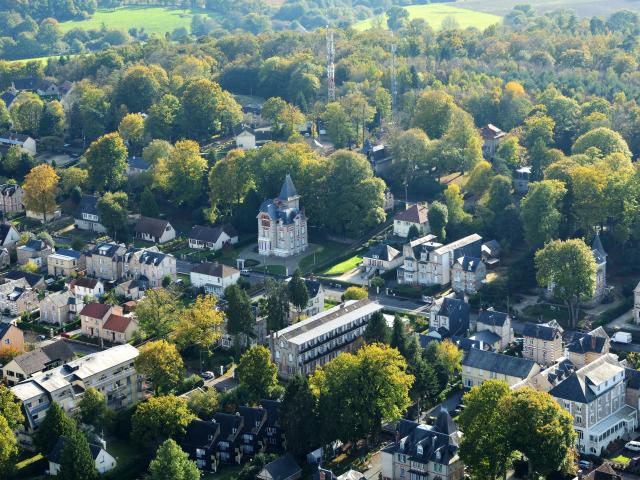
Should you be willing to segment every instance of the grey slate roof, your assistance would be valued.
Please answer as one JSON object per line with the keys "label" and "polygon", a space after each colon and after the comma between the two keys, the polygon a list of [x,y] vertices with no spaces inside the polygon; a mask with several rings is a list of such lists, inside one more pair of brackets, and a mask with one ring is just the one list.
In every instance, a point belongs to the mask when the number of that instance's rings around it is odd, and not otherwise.
{"label": "grey slate roof", "polygon": [[21,354],[13,359],[18,364],[25,374],[29,376],[35,373],[44,370],[50,363],[64,363],[74,357],[74,353],[64,340],[58,340],[43,347]]}
{"label": "grey slate roof", "polygon": [[583,367],[575,372],[566,379],[554,387],[549,393],[551,396],[567,400],[582,403],[588,403],[605,394],[610,388],[602,390],[599,394],[595,394],[590,387],[601,383],[623,369],[615,357],[610,355],[604,355]]}
{"label": "grey slate roof", "polygon": [[481,262],[480,258],[473,257],[469,256],[462,256],[455,261],[462,267],[463,271],[470,272],[475,272],[480,264]]}
{"label": "grey slate roof", "polygon": [[4,336],[11,327],[12,325],[8,323],[0,323],[0,339]]}
{"label": "grey slate roof", "polygon": [[127,160],[129,168],[132,169],[138,170],[142,170],[146,171],[150,168],[150,164],[143,158],[138,156],[132,156],[134,157],[129,157]]}
{"label": "grey slate roof", "polygon": [[93,215],[99,215],[98,213],[97,206],[98,198],[92,195],[83,195],[75,213],[75,218],[82,219],[82,214],[85,213]]}
{"label": "grey slate roof", "polygon": [[522,379],[527,378],[532,370],[536,365],[534,361],[493,352],[475,349],[471,349],[465,353],[461,365],[466,366]]}
{"label": "grey slate roof", "polygon": [[314,298],[318,295],[321,285],[319,281],[311,279],[305,279],[305,283],[309,296],[310,300]]}
{"label": "grey slate roof", "polygon": [[266,465],[258,475],[257,478],[261,480],[286,480],[301,473],[301,469],[300,467],[291,454],[286,454],[280,457]]}
{"label": "grey slate roof", "polygon": [[195,448],[201,448],[210,449],[214,446],[220,431],[220,426],[218,423],[196,419],[191,421],[187,427],[186,431],[181,444],[191,446]]}
{"label": "grey slate roof", "polygon": [[497,342],[500,341],[501,337],[493,332],[486,330],[482,330],[475,333],[472,338],[476,340],[480,341],[488,345],[493,345]]}
{"label": "grey slate roof", "polygon": [[[49,461],[56,464],[60,464],[61,457],[66,441],[67,440],[65,436],[60,436],[55,444],[53,449],[47,457]],[[99,445],[90,444],[89,445],[93,460],[97,458],[100,453],[102,449]]]}
{"label": "grey slate roof", "polygon": [[289,199],[297,196],[297,191],[295,187],[291,178],[290,174],[286,174],[286,176],[280,191],[278,198],[281,200],[285,201]]}
{"label": "grey slate roof", "polygon": [[72,249],[56,249],[56,254],[77,259],[81,257],[82,254],[83,253]]}
{"label": "grey slate roof", "polygon": [[488,309],[484,310],[481,310],[478,316],[477,322],[493,326],[498,326],[500,327],[504,326],[508,316],[506,313],[493,310],[494,309]]}
{"label": "grey slate roof", "polygon": [[164,233],[166,229],[170,224],[167,220],[159,219],[148,217],[141,216],[137,223],[135,227],[135,233],[143,233],[151,235],[154,237],[160,238]]}
{"label": "grey slate roof", "polygon": [[43,277],[40,275],[28,272],[24,272],[19,270],[13,270],[4,274],[4,278],[11,280],[25,279],[32,288],[41,281]]}
{"label": "grey slate roof", "polygon": [[523,332],[523,337],[529,337],[547,341],[552,341],[558,336],[556,335],[561,335],[562,331],[559,326],[551,324],[551,322],[546,324],[542,324],[526,323]]}
{"label": "grey slate roof", "polygon": [[437,314],[439,316],[444,316],[448,318],[450,329],[448,333],[450,335],[462,335],[469,329],[469,305],[462,300],[451,297],[445,297],[442,302],[440,309]]}
{"label": "grey slate roof", "polygon": [[193,226],[187,238],[206,242],[216,243],[223,232],[227,234],[230,237],[236,237],[238,234],[234,227],[228,224],[224,225],[219,225],[211,227],[196,225]]}
{"label": "grey slate roof", "polygon": [[368,251],[363,257],[370,258],[375,258],[384,261],[392,261],[398,257],[401,256],[401,252],[387,244],[381,243],[371,247]]}
{"label": "grey slate roof", "polygon": [[2,223],[4,224],[0,224],[0,243],[4,244],[5,241],[12,227],[11,225]]}
{"label": "grey slate roof", "polygon": [[235,268],[222,264],[218,263],[208,262],[202,262],[202,263],[195,265],[192,269],[193,272],[215,277],[220,278],[225,278],[230,276],[238,272]]}
{"label": "grey slate roof", "polygon": [[586,333],[580,332],[576,332],[573,337],[572,341],[567,345],[568,351],[575,353],[586,353],[588,352],[603,353],[606,345],[606,338],[602,336],[597,335],[592,332]]}

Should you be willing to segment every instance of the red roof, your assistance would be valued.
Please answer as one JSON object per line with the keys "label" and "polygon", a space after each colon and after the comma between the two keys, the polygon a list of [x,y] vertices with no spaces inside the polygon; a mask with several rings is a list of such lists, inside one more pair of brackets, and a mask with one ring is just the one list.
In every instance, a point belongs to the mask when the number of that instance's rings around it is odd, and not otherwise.
{"label": "red roof", "polygon": [[394,220],[404,221],[417,224],[425,224],[427,221],[427,214],[428,210],[426,206],[421,204],[416,204],[403,211],[396,213],[394,217]]}
{"label": "red roof", "polygon": [[131,321],[131,318],[118,315],[111,314],[103,326],[103,329],[123,333],[125,332]]}
{"label": "red roof", "polygon": [[96,303],[89,303],[84,307],[80,313],[81,316],[85,316],[97,319],[101,319],[105,317],[105,315],[109,312],[111,307],[108,305]]}
{"label": "red roof", "polygon": [[76,278],[73,282],[73,285],[87,288],[94,289],[98,283],[98,280],[94,278],[84,277],[78,277],[80,278]]}

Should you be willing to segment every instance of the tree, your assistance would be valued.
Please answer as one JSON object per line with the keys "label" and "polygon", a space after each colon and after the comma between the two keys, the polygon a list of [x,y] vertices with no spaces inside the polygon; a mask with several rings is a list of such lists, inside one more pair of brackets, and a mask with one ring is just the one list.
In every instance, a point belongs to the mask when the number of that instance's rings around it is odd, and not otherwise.
{"label": "tree", "polygon": [[459,186],[453,183],[450,183],[444,193],[444,198],[447,209],[449,223],[454,224],[458,224],[470,218],[470,215],[464,211],[464,199]]}
{"label": "tree", "polygon": [[5,102],[0,98],[0,130],[6,130],[10,127],[11,123],[11,118]]}
{"label": "tree", "polygon": [[224,296],[227,303],[226,315],[227,317],[227,331],[230,335],[234,335],[236,348],[240,348],[239,336],[244,335],[251,338],[254,334],[255,320],[251,305],[251,301],[247,293],[237,285],[233,284],[225,289]]}
{"label": "tree", "polygon": [[127,144],[132,151],[137,151],[144,138],[145,128],[145,121],[143,116],[138,113],[133,114],[128,114],[123,117],[118,126],[118,132],[121,137]]}
{"label": "tree", "polygon": [[519,141],[518,136],[507,136],[498,146],[496,150],[495,157],[504,161],[511,168],[517,168],[521,166],[524,158],[524,150]]}
{"label": "tree", "polygon": [[431,230],[441,241],[444,241],[446,237],[446,232],[445,228],[448,221],[448,211],[446,205],[435,200],[429,207],[427,216]]}
{"label": "tree", "polygon": [[356,137],[356,133],[348,115],[343,106],[337,102],[331,102],[327,104],[325,111],[322,115],[322,118],[325,123],[327,134],[329,138],[336,148],[343,148],[351,145]]}
{"label": "tree", "polygon": [[240,204],[248,192],[253,186],[253,182],[249,173],[245,156],[243,150],[232,150],[222,159],[216,162],[209,172],[209,184],[211,204],[212,211],[221,206],[223,212],[228,216],[230,215],[232,206]]}
{"label": "tree", "polygon": [[27,209],[42,214],[46,223],[47,215],[53,213],[56,209],[56,197],[58,190],[58,182],[59,178],[54,169],[47,164],[42,164],[33,168],[25,178],[24,189],[24,204]]}
{"label": "tree", "polygon": [[288,284],[289,299],[296,308],[299,316],[302,309],[306,307],[309,301],[309,293],[304,278],[302,278],[300,270],[297,268]]}
{"label": "tree", "polygon": [[85,436],[81,431],[76,429],[73,433],[65,436],[65,440],[60,459],[60,470],[57,477],[64,480],[93,480],[97,478],[98,474],[89,444]]}
{"label": "tree", "polygon": [[435,352],[437,362],[446,372],[450,381],[454,379],[456,372],[461,371],[461,364],[463,353],[452,341],[447,339],[438,343]]}
{"label": "tree", "polygon": [[406,352],[408,342],[405,327],[403,321],[397,314],[394,318],[391,335],[390,346],[397,349],[403,356]]}
{"label": "tree", "polygon": [[195,417],[188,409],[186,400],[172,395],[152,397],[138,405],[132,417],[132,426],[131,437],[134,442],[150,452],[155,451],[158,446],[168,438],[178,437],[184,434],[188,425]]}
{"label": "tree", "polygon": [[101,224],[112,234],[114,239],[127,237],[127,215],[128,195],[124,192],[107,192],[97,201],[97,208]]}
{"label": "tree", "polygon": [[187,403],[190,410],[201,419],[210,420],[219,408],[219,397],[216,388],[209,388],[206,390],[198,389],[192,392],[187,399]]}
{"label": "tree", "polygon": [[339,98],[339,103],[343,106],[344,110],[349,117],[355,131],[355,143],[358,144],[361,137],[364,143],[364,134],[367,124],[371,122],[375,113],[375,109],[369,105],[367,96],[358,91],[352,91]]}
{"label": "tree", "polygon": [[558,237],[559,233],[560,224],[562,217],[560,210],[561,203],[567,191],[563,183],[557,180],[546,180],[538,182],[530,183],[528,192],[521,202],[521,215],[526,239],[531,247],[535,247],[543,245],[549,241]]}
{"label": "tree", "polygon": [[109,191],[116,190],[126,179],[127,158],[128,154],[127,149],[122,139],[118,133],[109,133],[94,141],[90,146],[85,154],[89,169],[89,178],[92,185],[99,191]]}
{"label": "tree", "polygon": [[573,145],[572,150],[572,154],[581,154],[586,153],[589,149],[594,148],[598,150],[601,157],[605,157],[613,153],[621,153],[628,158],[632,156],[627,143],[619,133],[605,127],[598,127],[578,137]]}
{"label": "tree", "polygon": [[274,125],[276,130],[282,138],[289,138],[292,134],[297,132],[298,127],[304,123],[305,117],[303,113],[296,107],[286,102],[278,97],[271,97],[264,104],[262,112],[262,117],[271,121]]}
{"label": "tree", "polygon": [[17,439],[12,428],[8,425],[10,424],[4,416],[0,415],[0,474],[8,478],[11,468],[11,462],[14,457],[16,457],[19,451],[18,446]]}
{"label": "tree", "polygon": [[430,165],[430,142],[428,137],[422,129],[414,128],[394,135],[391,141],[391,149],[394,161],[393,170],[403,185],[409,185],[415,177],[419,169],[428,173],[434,165]]}
{"label": "tree", "polygon": [[160,159],[169,159],[174,153],[175,149],[173,145],[167,141],[158,139],[156,139],[151,141],[148,145],[144,147],[142,155],[144,160],[153,167],[159,163]]}
{"label": "tree", "polygon": [[417,101],[411,122],[413,127],[421,128],[432,139],[438,139],[448,130],[452,123],[455,111],[459,109],[455,104],[453,97],[442,90],[431,90],[421,94]]}
{"label": "tree", "polygon": [[67,416],[58,403],[53,402],[47,410],[45,418],[39,427],[34,437],[34,443],[38,450],[44,454],[50,453],[54,446],[57,440],[61,435],[68,436],[72,435],[77,428],[75,422],[71,418]]}
{"label": "tree", "polygon": [[465,186],[466,190],[473,195],[480,197],[485,193],[489,186],[493,173],[491,165],[488,161],[482,160],[474,167]]}
{"label": "tree", "polygon": [[439,158],[438,161],[443,169],[449,171],[459,171],[464,172],[472,169],[478,162],[482,160],[482,139],[473,121],[473,118],[467,113],[459,109],[454,111],[452,123],[450,127],[444,134],[436,146],[436,154]]}
{"label": "tree", "polygon": [[184,369],[183,361],[175,345],[169,343],[165,340],[157,340],[146,343],[139,348],[139,354],[135,362],[137,371],[146,376],[149,381],[153,384],[156,394],[169,391],[178,384],[181,375]]}
{"label": "tree", "polygon": [[84,393],[78,405],[79,411],[78,417],[81,423],[82,423],[96,427],[102,427],[107,411],[105,396],[101,392],[91,386]]}
{"label": "tree", "polygon": [[596,281],[596,266],[592,251],[582,239],[571,239],[565,241],[557,240],[551,241],[535,253],[536,278],[539,285],[545,288],[552,284],[554,296],[560,300],[565,302],[568,307],[571,327],[576,327],[579,315],[579,304],[582,299],[591,297],[595,291]]}
{"label": "tree", "polygon": [[266,299],[267,330],[270,332],[279,330],[285,327],[289,312],[290,305],[289,300],[289,291],[287,286],[284,282],[280,282],[270,278],[265,279]]}
{"label": "tree", "polygon": [[200,480],[200,472],[195,463],[189,459],[189,455],[182,450],[175,441],[171,439],[167,439],[160,446],[157,451],[155,459],[152,460],[149,466],[149,480]]}
{"label": "tree", "polygon": [[319,436],[320,427],[317,409],[317,400],[311,391],[308,378],[301,375],[295,375],[288,381],[280,407],[280,421],[287,439],[288,450],[299,460],[319,445],[320,441]]}
{"label": "tree", "polygon": [[65,196],[69,196],[74,189],[78,188],[82,190],[86,187],[89,178],[89,174],[87,170],[79,167],[69,167],[61,170],[58,173],[60,180],[61,188]]}
{"label": "tree", "polygon": [[460,448],[460,456],[474,478],[492,480],[502,477],[506,474],[511,465],[513,454],[508,435],[508,426],[505,416],[506,401],[511,394],[509,387],[504,381],[488,380],[473,388],[464,395],[463,399],[465,407],[458,417],[458,424],[464,434]]}
{"label": "tree", "polygon": [[163,288],[156,288],[147,290],[144,298],[139,301],[136,307],[136,314],[140,328],[147,336],[157,338],[165,338],[172,332],[174,327],[178,320],[178,316],[180,311],[176,297],[173,293]]}
{"label": "tree", "polygon": [[404,355],[407,362],[407,372],[416,378],[409,392],[411,400],[416,403],[420,411],[430,407],[437,403],[439,393],[441,391],[436,372],[433,366],[425,360],[421,346],[417,337],[413,336],[407,343],[406,351]]}
{"label": "tree", "polygon": [[145,112],[161,95],[168,83],[166,72],[158,64],[148,66],[142,65],[135,65],[130,67],[125,71],[116,88],[115,94],[116,100],[118,105],[124,104],[129,112]]}
{"label": "tree", "polygon": [[389,344],[391,340],[391,330],[387,324],[383,314],[380,312],[376,312],[370,318],[363,335],[364,339],[369,343],[374,343],[376,342],[385,344]]}
{"label": "tree", "polygon": [[39,129],[44,107],[44,103],[36,93],[21,92],[11,104],[10,113],[14,128],[19,131],[35,136],[38,134]]}
{"label": "tree", "polygon": [[250,397],[255,401],[265,398],[269,398],[276,387],[278,387],[277,374],[277,366],[273,363],[269,349],[263,346],[254,346],[244,353],[240,359],[237,369],[238,379],[241,385],[245,387],[248,392]]}
{"label": "tree", "polygon": [[196,142],[189,140],[176,141],[174,150],[169,158],[161,158],[155,166],[154,171],[154,185],[168,193],[175,202],[182,205],[194,205],[198,198],[202,195],[208,162],[200,154],[200,147]]}
{"label": "tree", "polygon": [[387,18],[387,24],[390,30],[395,31],[399,30],[405,23],[409,18],[409,12],[404,8],[397,6],[393,6],[386,11]]}
{"label": "tree", "polygon": [[510,396],[505,409],[511,447],[525,455],[529,462],[529,478],[535,478],[548,475],[559,470],[569,471],[573,466],[573,453],[575,444],[576,434],[573,428],[573,417],[557,403],[553,397],[547,393],[527,387],[514,391]]}
{"label": "tree", "polygon": [[140,202],[140,215],[153,218],[157,218],[159,214],[159,208],[154,195],[150,188],[145,187],[141,195]]}
{"label": "tree", "polygon": [[359,300],[363,299],[368,298],[368,293],[366,289],[359,287],[352,286],[347,288],[342,296],[344,301],[355,300]]}
{"label": "tree", "polygon": [[183,92],[181,100],[184,130],[191,138],[202,139],[223,127],[228,128],[238,123],[242,117],[242,112],[240,107],[234,99],[227,92],[223,92],[219,85],[207,79],[198,78],[189,82]]}
{"label": "tree", "polygon": [[9,428],[13,430],[17,429],[24,420],[22,412],[21,405],[9,388],[4,385],[0,385],[0,416],[4,417],[8,424]]}
{"label": "tree", "polygon": [[222,333],[221,326],[224,320],[224,315],[222,311],[217,308],[217,301],[215,297],[211,295],[199,295],[194,302],[183,310],[174,329],[173,338],[176,344],[181,348],[185,348],[188,346],[196,346],[202,349],[208,349],[221,337]]}
{"label": "tree", "polygon": [[553,142],[553,134],[555,126],[555,123],[553,119],[543,114],[536,114],[526,119],[522,130],[521,142],[528,150],[532,149],[535,143],[539,142],[546,147],[550,146]]}
{"label": "tree", "polygon": [[150,138],[170,140],[176,136],[181,106],[178,98],[170,94],[165,94],[162,98],[150,107],[145,124],[145,131]]}
{"label": "tree", "polygon": [[41,137],[52,136],[62,136],[64,132],[65,122],[65,113],[62,105],[58,100],[54,100],[45,104],[39,126],[39,134]]}

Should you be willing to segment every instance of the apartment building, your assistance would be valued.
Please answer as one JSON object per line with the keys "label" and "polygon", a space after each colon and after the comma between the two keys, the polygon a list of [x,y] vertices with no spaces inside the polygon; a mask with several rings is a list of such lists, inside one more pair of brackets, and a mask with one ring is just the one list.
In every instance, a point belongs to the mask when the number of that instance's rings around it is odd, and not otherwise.
{"label": "apartment building", "polygon": [[74,412],[86,389],[93,387],[105,395],[107,406],[114,409],[125,408],[142,398],[142,381],[137,374],[133,364],[139,352],[134,346],[124,344],[74,360],[48,371],[37,374],[29,379],[11,387],[11,391],[22,404],[25,417],[24,429],[19,432],[18,439],[22,445],[28,447],[32,445],[31,436],[44,419],[49,406],[54,402],[58,403],[64,411],[70,414]]}
{"label": "apartment building", "polygon": [[606,354],[578,370],[548,392],[559,404],[573,416],[578,448],[580,453],[599,455],[614,439],[628,439],[638,425],[637,408],[626,403],[626,390],[627,376],[624,367],[613,354]]}
{"label": "apartment building", "polygon": [[511,317],[506,313],[497,311],[492,308],[480,310],[477,318],[476,325],[476,332],[488,331],[495,334],[500,337],[500,343],[499,348],[502,350],[506,348],[514,339],[514,334],[511,322]]}
{"label": "apartment building", "polygon": [[0,211],[4,214],[10,214],[23,212],[25,208],[23,203],[24,191],[21,186],[14,184],[2,184],[0,187]]}
{"label": "apartment building", "polygon": [[172,282],[175,282],[177,275],[177,266],[175,257],[170,254],[161,253],[155,246],[147,249],[130,248],[126,253],[124,258],[123,273],[124,277],[137,280],[143,288],[156,288],[162,286],[163,279],[166,277],[170,278]]}
{"label": "apartment building", "polygon": [[464,355],[462,362],[462,379],[464,388],[470,388],[480,385],[487,380],[501,380],[505,382],[510,386],[513,386],[540,373],[540,367],[534,361],[518,357],[482,350],[475,348],[470,348]]}
{"label": "apartment building", "polygon": [[559,358],[563,356],[563,342],[562,338],[563,328],[554,320],[543,324],[526,323],[523,332],[523,357],[534,361],[542,365],[547,366],[554,364]]}
{"label": "apartment building", "polygon": [[344,351],[350,351],[355,340],[362,335],[372,315],[382,309],[381,305],[368,299],[349,301],[325,311],[273,333],[269,338],[269,344],[273,360],[278,366],[278,372],[280,376],[286,378],[296,374],[311,374],[319,367],[324,365]]}
{"label": "apartment building", "polygon": [[56,252],[51,254],[47,259],[48,275],[68,277],[75,273],[82,271],[86,268],[86,263],[84,253],[70,249],[57,249]]}
{"label": "apartment building", "polygon": [[115,281],[122,277],[123,272],[124,258],[126,251],[126,247],[124,244],[106,243],[100,243],[86,253],[86,266],[87,274],[93,277],[108,281]]}

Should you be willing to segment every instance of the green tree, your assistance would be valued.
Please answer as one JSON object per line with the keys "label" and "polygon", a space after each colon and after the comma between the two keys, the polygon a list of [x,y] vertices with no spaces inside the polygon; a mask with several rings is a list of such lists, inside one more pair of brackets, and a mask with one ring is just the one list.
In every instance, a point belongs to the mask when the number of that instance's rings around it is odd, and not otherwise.
{"label": "green tree", "polygon": [[24,419],[20,403],[8,387],[4,385],[0,385],[0,416],[4,417],[8,424],[9,428],[13,430],[17,429]]}
{"label": "green tree", "polygon": [[325,112],[322,114],[322,118],[325,123],[327,135],[336,148],[343,148],[351,145],[356,137],[356,133],[348,115],[343,106],[337,102],[330,102],[326,107]]}
{"label": "green tree", "polygon": [[97,478],[98,474],[88,441],[83,433],[79,430],[75,430],[72,434],[65,436],[65,442],[61,453],[60,462],[60,470],[57,477],[63,480],[93,480]]}
{"label": "green tree", "polygon": [[130,113],[123,117],[118,126],[118,132],[121,137],[127,144],[132,151],[139,153],[139,149],[143,141],[145,132],[145,121],[143,116],[138,113]]}
{"label": "green tree", "polygon": [[56,172],[59,175],[62,192],[68,197],[74,189],[78,188],[82,190],[86,188],[89,178],[89,174],[87,170],[79,167],[69,167]]}
{"label": "green tree", "polygon": [[277,375],[277,366],[273,363],[269,349],[263,346],[254,346],[244,353],[240,359],[237,369],[238,379],[241,385],[245,387],[250,397],[255,401],[265,398],[269,398],[278,386]]}
{"label": "green tree", "polygon": [[0,99],[0,130],[5,130],[9,128],[11,124],[11,119],[9,111],[4,100]]}
{"label": "green tree", "polygon": [[0,475],[5,475],[8,479],[12,465],[12,461],[17,455],[19,451],[16,437],[13,430],[9,425],[9,423],[4,416],[0,415]]}
{"label": "green tree", "polygon": [[153,218],[157,218],[159,214],[159,208],[154,195],[150,188],[145,187],[141,195],[140,202],[140,215]]}
{"label": "green tree", "polygon": [[132,425],[131,438],[138,445],[150,452],[155,451],[160,444],[170,438],[177,438],[185,433],[187,426],[195,417],[189,410],[185,399],[169,395],[167,396],[152,397],[138,405],[132,417]]}
{"label": "green tree", "polygon": [[306,308],[309,301],[309,293],[304,278],[302,278],[300,270],[296,269],[288,284],[289,299],[296,308],[299,316],[302,309]]}
{"label": "green tree", "polygon": [[180,100],[172,94],[165,94],[162,98],[150,107],[145,124],[145,131],[149,137],[157,139],[171,140],[176,136],[180,114]]}
{"label": "green tree", "polygon": [[429,172],[433,166],[430,161],[432,157],[430,154],[430,142],[428,137],[422,129],[414,128],[394,135],[391,141],[391,149],[394,161],[393,166],[394,173],[403,185],[409,185],[413,180],[419,170]]}
{"label": "green tree", "polygon": [[128,154],[127,149],[122,139],[118,133],[109,133],[94,141],[90,146],[85,154],[89,169],[89,179],[94,188],[100,191],[111,191],[116,190],[126,179],[127,158]]}
{"label": "green tree", "polygon": [[288,318],[290,306],[289,299],[289,291],[287,285],[282,282],[269,278],[265,279],[266,299],[267,330],[270,332],[279,330],[285,327]]}
{"label": "green tree", "polygon": [[42,164],[33,168],[25,178],[24,189],[24,206],[28,209],[43,215],[45,223],[47,219],[47,214],[53,213],[56,209],[56,196],[58,192],[58,182],[59,178],[54,169],[47,164]]}
{"label": "green tree", "polygon": [[409,19],[409,12],[404,8],[397,6],[393,6],[386,11],[387,20],[387,24],[390,30],[395,31],[399,30]]}
{"label": "green tree", "polygon": [[555,240],[548,243],[535,254],[536,277],[539,285],[545,288],[552,284],[554,296],[561,301],[565,302],[568,308],[570,317],[570,327],[576,327],[579,315],[579,305],[581,300],[592,296],[595,290],[596,282],[596,264],[591,250],[582,239],[572,239],[564,241]]}
{"label": "green tree", "polygon": [[411,122],[413,127],[421,128],[432,139],[437,139],[443,136],[453,122],[454,114],[458,109],[454,101],[453,97],[442,90],[431,90],[423,93],[418,99]]}
{"label": "green tree", "polygon": [[199,199],[203,192],[207,168],[207,162],[200,154],[200,147],[196,142],[189,140],[176,141],[174,150],[169,158],[160,158],[154,169],[154,185],[169,194],[171,199],[179,204],[192,206]]}
{"label": "green tree", "polygon": [[407,372],[412,375],[415,379],[409,393],[410,397],[417,405],[421,411],[434,405],[438,400],[438,396],[441,390],[435,370],[432,365],[425,360],[422,349],[416,336],[411,337],[413,338],[407,340],[407,345],[405,355],[407,363]]}
{"label": "green tree", "polygon": [[168,439],[161,444],[157,451],[156,456],[151,462],[149,466],[149,474],[147,478],[151,480],[200,480],[200,472],[195,463],[189,459],[189,455],[183,451],[174,440]]}
{"label": "green tree", "polygon": [[299,460],[319,445],[320,441],[319,436],[320,427],[317,411],[317,400],[311,391],[307,376],[296,375],[290,379],[286,386],[280,409],[280,421],[287,439],[288,450]]}
{"label": "green tree", "polygon": [[305,122],[305,115],[296,107],[286,102],[278,97],[271,97],[264,104],[262,112],[262,117],[268,119],[274,124],[275,130],[279,134],[281,138],[289,138],[292,134],[297,132],[298,127]]}
{"label": "green tree", "polygon": [[53,402],[47,410],[45,418],[39,427],[34,437],[34,443],[36,447],[41,453],[46,454],[50,453],[54,446],[58,438],[62,435],[69,436],[73,434],[77,428],[74,420],[67,416],[58,403]]}
{"label": "green tree", "polygon": [[143,159],[153,167],[159,163],[160,159],[167,159],[173,156],[175,149],[173,145],[166,140],[154,139],[146,146],[144,148],[142,153]]}
{"label": "green tree", "polygon": [[166,338],[172,332],[174,327],[178,320],[180,309],[177,299],[173,293],[163,288],[156,288],[147,290],[144,298],[139,301],[136,307],[136,314],[140,328],[147,336],[157,338]]}
{"label": "green tree", "polygon": [[54,100],[45,104],[39,124],[39,134],[41,137],[52,136],[63,136],[65,125],[65,113],[62,105],[58,100]]}
{"label": "green tree", "polygon": [[510,135],[499,144],[496,150],[495,157],[504,161],[510,168],[514,169],[519,167],[522,165],[525,152],[519,141],[518,137]]}
{"label": "green tree", "polygon": [[209,184],[211,204],[213,210],[220,208],[229,217],[232,207],[240,204],[248,192],[253,186],[253,182],[248,171],[246,159],[243,150],[232,150],[222,159],[216,162],[209,172]]}
{"label": "green tree", "polygon": [[39,96],[34,93],[21,92],[11,104],[10,113],[13,125],[16,130],[35,136],[36,136],[39,130],[44,108],[44,103]]}
{"label": "green tree", "polygon": [[605,127],[598,127],[584,134],[577,138],[572,148],[572,154],[581,154],[586,153],[589,149],[594,148],[598,150],[601,157],[605,157],[613,153],[620,153],[630,159],[632,155],[627,144],[627,143],[619,133]]}
{"label": "green tree", "polygon": [[406,332],[404,324],[401,318],[397,314],[394,318],[391,335],[390,346],[398,350],[402,355],[406,354],[408,341]]}
{"label": "green tree", "polygon": [[119,238],[121,239],[127,237],[127,213],[128,197],[125,192],[107,192],[97,201],[97,208],[101,223],[113,236],[114,240]]}
{"label": "green tree", "polygon": [[443,342],[438,342],[435,351],[435,357],[436,361],[444,370],[447,374],[450,382],[454,379],[457,372],[461,371],[461,365],[463,353],[453,342],[446,338]]}
{"label": "green tree", "polygon": [[534,182],[530,184],[528,193],[523,199],[521,203],[521,216],[526,239],[531,247],[535,247],[543,245],[549,241],[558,237],[560,229],[560,224],[562,217],[560,210],[561,203],[567,191],[563,183],[557,180],[545,180],[538,182]]}
{"label": "green tree", "polygon": [[458,224],[470,219],[470,215],[464,211],[464,199],[459,186],[457,184],[451,183],[444,192],[444,198],[447,209],[449,223],[454,224]]}
{"label": "green tree", "polygon": [[436,152],[441,167],[449,171],[459,171],[463,172],[473,169],[476,164],[482,160],[482,140],[471,116],[467,113],[461,110],[456,110],[453,116],[454,118],[451,127],[447,130],[438,143],[436,147]]}
{"label": "green tree", "polygon": [[156,394],[169,391],[179,383],[184,367],[183,360],[175,346],[169,343],[165,340],[157,340],[146,343],[139,348],[139,355],[136,359],[135,363],[137,371],[143,375],[153,384]]}
{"label": "green tree", "polygon": [[508,435],[508,425],[506,420],[505,409],[511,392],[508,385],[504,381],[488,380],[473,388],[465,394],[463,399],[465,407],[458,417],[458,423],[461,430],[465,432],[460,447],[460,456],[474,478],[490,480],[503,477],[510,467],[513,454]]}
{"label": "green tree", "polygon": [[223,127],[228,128],[238,123],[242,117],[241,108],[230,95],[223,91],[218,84],[206,79],[201,78],[190,81],[184,89],[181,100],[184,131],[189,133],[190,138],[203,139]]}
{"label": "green tree", "polygon": [[132,66],[125,71],[116,88],[115,94],[117,105],[124,104],[129,112],[145,112],[161,95],[168,83],[166,72],[158,64],[148,66],[142,65],[136,65]]}
{"label": "green tree", "polygon": [[466,190],[473,195],[480,197],[485,193],[488,188],[494,174],[490,163],[484,160],[482,160],[476,165],[470,173],[469,178],[465,186]]}
{"label": "green tree", "polygon": [[225,289],[224,296],[227,303],[226,313],[227,321],[226,329],[229,334],[235,336],[234,344],[238,350],[240,347],[240,335],[244,335],[251,338],[254,334],[255,319],[253,313],[250,298],[246,292],[237,285],[233,284]]}
{"label": "green tree", "polygon": [[103,426],[103,423],[107,414],[107,410],[105,396],[101,392],[91,386],[84,393],[78,405],[79,410],[78,413],[79,422],[99,428]]}
{"label": "green tree", "polygon": [[446,205],[435,200],[429,207],[427,216],[431,230],[441,241],[444,241],[446,237],[446,226],[448,222],[448,211]]}
{"label": "green tree", "polygon": [[536,114],[526,119],[522,130],[521,142],[529,151],[537,142],[541,142],[546,147],[550,146],[553,142],[553,134],[555,126],[555,123],[553,119],[543,114]]}
{"label": "green tree", "polygon": [[187,403],[190,410],[201,419],[206,420],[210,420],[219,408],[219,397],[216,388],[209,388],[206,390],[198,389],[192,392],[187,399]]}
{"label": "green tree", "polygon": [[389,344],[391,340],[391,330],[387,324],[383,314],[380,312],[376,312],[370,318],[363,335],[364,339],[369,343],[373,343],[377,342],[385,344]]}

